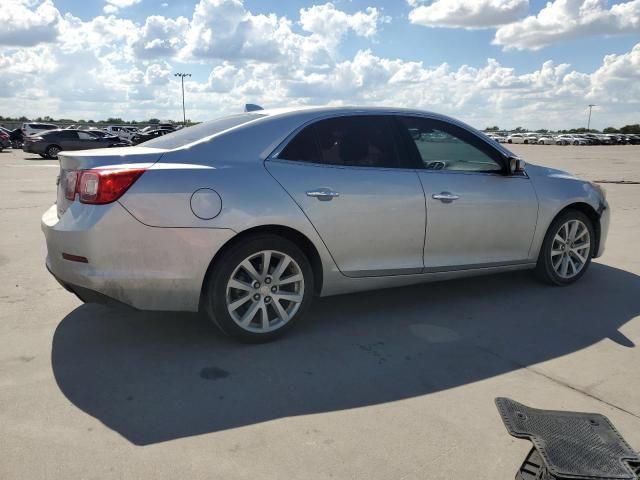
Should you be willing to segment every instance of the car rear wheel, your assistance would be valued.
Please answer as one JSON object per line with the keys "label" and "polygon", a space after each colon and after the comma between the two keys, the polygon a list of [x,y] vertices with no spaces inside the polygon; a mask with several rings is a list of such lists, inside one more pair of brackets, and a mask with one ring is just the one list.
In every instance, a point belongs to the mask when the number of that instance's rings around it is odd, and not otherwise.
{"label": "car rear wheel", "polygon": [[46,150],[46,157],[50,159],[57,159],[58,157],[58,153],[62,150],[59,146],[55,145],[50,145]]}
{"label": "car rear wheel", "polygon": [[568,210],[556,218],[547,231],[539,256],[536,268],[536,276],[546,283],[561,286],[573,283],[583,276],[590,264],[595,246],[594,229],[591,220],[582,212],[575,210]]}
{"label": "car rear wheel", "polygon": [[293,243],[286,239],[275,235],[261,235],[245,240],[226,251],[213,267],[207,289],[206,310],[211,320],[226,334],[244,342],[257,343],[271,340],[283,334],[303,317],[311,302],[314,289],[314,278],[310,263],[303,252]]}

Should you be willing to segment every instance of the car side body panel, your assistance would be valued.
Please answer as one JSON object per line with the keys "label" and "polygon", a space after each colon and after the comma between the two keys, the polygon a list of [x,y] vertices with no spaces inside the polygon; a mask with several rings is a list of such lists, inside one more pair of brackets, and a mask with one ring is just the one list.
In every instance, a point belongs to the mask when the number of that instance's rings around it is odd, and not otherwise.
{"label": "car side body panel", "polygon": [[[146,171],[118,201],[107,205],[87,205],[71,200],[60,213],[53,207],[43,215],[42,226],[47,240],[49,269],[62,281],[87,287],[140,309],[197,311],[207,268],[218,252],[238,235],[258,227],[281,226],[295,230],[308,239],[318,252],[322,270],[322,296],[533,267],[549,224],[562,209],[575,202],[585,203],[601,214],[601,230],[604,239],[608,225],[608,206],[594,187],[565,173],[530,165],[525,168],[539,201],[538,223],[530,228],[531,244],[527,258],[517,264],[486,262],[473,268],[460,267],[454,270],[396,274],[371,265],[366,276],[350,277],[340,271],[332,254],[330,242],[326,244],[313,221],[303,210],[302,201],[294,202],[295,193],[288,192],[268,170],[269,157],[308,122],[332,116],[357,114],[428,115],[472,129],[456,120],[419,111],[398,109],[319,108],[313,109],[272,111],[265,117],[175,149],[135,147],[62,154],[61,168],[91,168],[147,161]],[[211,215],[196,215],[192,197],[200,189],[209,192]],[[62,260],[62,252],[88,257],[88,264]],[[419,235],[418,244],[424,241],[425,228],[423,214],[412,234]],[[501,145],[491,141],[491,146],[505,155],[511,154]],[[389,232],[405,235],[396,224]],[[418,171],[409,171],[418,181]]]}

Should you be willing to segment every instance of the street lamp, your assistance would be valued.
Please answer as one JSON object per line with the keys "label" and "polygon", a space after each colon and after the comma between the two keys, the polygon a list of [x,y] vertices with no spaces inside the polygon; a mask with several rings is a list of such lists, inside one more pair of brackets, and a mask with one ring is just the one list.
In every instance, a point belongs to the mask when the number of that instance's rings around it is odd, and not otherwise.
{"label": "street lamp", "polygon": [[590,129],[590,124],[592,109],[594,107],[598,105],[593,104],[589,104],[588,107],[589,107],[589,111],[588,122],[587,131],[591,130]]}
{"label": "street lamp", "polygon": [[184,95],[184,78],[187,77],[191,77],[191,73],[175,73],[174,75],[175,77],[179,77],[181,78],[182,90],[182,95],[183,117],[183,125],[186,126],[186,117]]}

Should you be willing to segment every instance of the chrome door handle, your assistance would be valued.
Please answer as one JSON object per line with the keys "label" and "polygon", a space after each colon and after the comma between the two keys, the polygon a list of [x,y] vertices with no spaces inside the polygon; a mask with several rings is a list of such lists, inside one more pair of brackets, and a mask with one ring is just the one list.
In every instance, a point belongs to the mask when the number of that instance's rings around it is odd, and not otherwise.
{"label": "chrome door handle", "polygon": [[329,201],[336,197],[339,197],[339,193],[331,190],[327,188],[320,188],[312,190],[306,192],[306,195],[310,197],[314,197],[321,201]]}
{"label": "chrome door handle", "polygon": [[453,194],[449,192],[442,192],[439,194],[433,194],[432,197],[434,199],[439,200],[444,203],[450,203],[461,198],[457,195]]}

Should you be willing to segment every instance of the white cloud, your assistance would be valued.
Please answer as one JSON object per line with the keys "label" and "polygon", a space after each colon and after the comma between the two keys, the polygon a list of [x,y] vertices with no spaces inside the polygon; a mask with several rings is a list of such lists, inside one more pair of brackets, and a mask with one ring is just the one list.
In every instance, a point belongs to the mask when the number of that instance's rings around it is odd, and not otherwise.
{"label": "white cloud", "polygon": [[536,16],[529,16],[517,22],[502,27],[497,30],[493,44],[502,45],[505,49],[526,49],[537,50],[556,42],[574,38],[599,35],[611,35],[640,32],[640,0],[633,0],[617,4],[609,8],[607,0],[556,0],[548,3]]}
{"label": "white cloud", "polygon": [[2,19],[0,23],[0,45],[19,46],[32,46],[41,43],[54,41],[58,36],[61,16],[51,0],[38,1],[22,0],[3,0],[3,6],[0,12]]}
{"label": "white cloud", "polygon": [[339,43],[344,35],[349,31],[368,39],[375,35],[380,24],[389,21],[378,9],[369,7],[364,11],[349,14],[337,9],[331,2],[300,10],[300,26],[311,35],[301,35],[293,32],[291,21],[285,17],[279,17],[274,14],[253,14],[247,10],[241,0],[201,0],[196,6],[186,37],[186,45],[182,52],[182,58],[247,59],[274,62],[285,58],[302,57],[308,60],[326,58]]}
{"label": "white cloud", "polygon": [[379,25],[390,20],[389,17],[383,16],[379,10],[370,6],[364,11],[359,11],[354,14],[349,14],[337,9],[332,3],[327,3],[323,5],[315,5],[307,9],[300,9],[300,24],[305,31],[329,38],[340,38],[350,30],[360,36],[367,38],[371,38],[377,33]]}
{"label": "white cloud", "polygon": [[141,0],[105,0],[106,4],[103,9],[104,13],[111,14],[118,12],[119,9],[126,8],[132,6],[141,2]]}
{"label": "white cloud", "polygon": [[[597,127],[637,122],[640,109],[640,44],[625,54],[604,56],[601,65],[588,71],[577,71],[568,64],[548,61],[524,70],[490,59],[478,66],[427,65],[423,62],[381,56],[366,48],[346,56],[341,42],[350,34],[373,40],[386,20],[381,11],[371,8],[346,14],[330,3],[300,10],[298,18],[248,12],[241,0],[201,0],[191,18],[151,16],[141,23],[110,15],[84,20],[67,13],[55,23],[60,35],[52,41],[31,46],[0,47],[0,89],[4,115],[91,118],[118,116],[129,119],[178,117],[181,113],[180,81],[171,74],[185,62],[197,63],[193,77],[185,81],[187,116],[201,121],[219,114],[238,112],[244,103],[258,103],[268,107],[305,104],[370,104],[408,106],[447,113],[480,127],[489,125],[563,128],[580,125],[586,103],[599,104]],[[202,65],[209,65],[209,78],[202,78]],[[31,6],[33,13],[43,2]]]}
{"label": "white cloud", "polygon": [[436,0],[427,6],[416,0],[408,0],[409,5],[413,7],[409,14],[409,19],[412,23],[432,27],[448,27],[472,29],[488,28],[513,22],[517,20],[527,13],[530,0]]}
{"label": "white cloud", "polygon": [[184,37],[189,25],[189,20],[184,17],[179,17],[175,19],[168,18],[161,16],[151,16],[146,18],[145,24],[139,31],[136,40],[131,44],[136,55],[141,58],[151,58],[175,55],[185,44]]}

